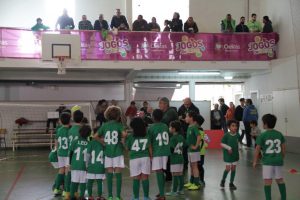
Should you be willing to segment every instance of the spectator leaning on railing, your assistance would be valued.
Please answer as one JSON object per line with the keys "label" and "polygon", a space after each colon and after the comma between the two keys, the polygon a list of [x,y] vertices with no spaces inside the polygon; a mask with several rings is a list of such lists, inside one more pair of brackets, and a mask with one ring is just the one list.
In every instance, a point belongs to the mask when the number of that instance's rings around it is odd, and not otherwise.
{"label": "spectator leaning on railing", "polygon": [[246,24],[245,26],[245,17],[242,16],[240,19],[240,23],[236,26],[235,32],[249,32],[249,28],[248,28]]}
{"label": "spectator leaning on railing", "polygon": [[167,20],[164,21],[164,26],[165,26],[163,30],[163,32],[170,32],[171,30],[169,25],[169,21]]}
{"label": "spectator leaning on railing", "polygon": [[253,33],[258,32],[262,32],[262,26],[260,22],[256,20],[257,16],[254,12],[251,16],[252,19],[247,23],[247,25],[249,29],[250,32]]}
{"label": "spectator leaning on railing", "polygon": [[104,21],[104,17],[103,14],[100,14],[99,17],[99,19],[94,22],[94,30],[102,31],[105,30],[109,30],[108,22],[105,20]]}
{"label": "spectator leaning on railing", "polygon": [[49,27],[44,25],[42,22],[42,19],[41,18],[37,18],[36,21],[37,22],[36,25],[34,25],[31,29],[32,31],[36,31],[45,30],[49,29]]}
{"label": "spectator leaning on railing", "polygon": [[181,19],[180,18],[180,14],[177,12],[176,11],[173,15],[173,17],[172,21],[168,21],[168,23],[172,32],[183,32],[183,24]]}
{"label": "spectator leaning on railing", "polygon": [[86,15],[82,15],[82,19],[79,23],[78,26],[79,30],[92,30],[94,29],[90,21],[86,19],[88,18],[87,17]]}
{"label": "spectator leaning on railing", "polygon": [[263,19],[264,26],[263,29],[262,33],[272,33],[273,31],[272,23],[268,16],[264,16]]}
{"label": "spectator leaning on railing", "polygon": [[148,28],[148,24],[146,20],[144,20],[142,15],[138,15],[137,21],[136,19],[134,22],[132,28],[133,31],[146,31],[150,30]]}
{"label": "spectator leaning on railing", "polygon": [[116,9],[116,15],[114,15],[111,21],[111,26],[110,26],[112,29],[115,28],[119,30],[128,31],[129,30],[129,26],[126,18],[124,15],[121,15],[120,9]]}
{"label": "spectator leaning on railing", "polygon": [[226,18],[221,21],[221,32],[226,33],[230,33],[235,32],[236,21],[233,19],[232,18],[231,14],[227,14]]}
{"label": "spectator leaning on railing", "polygon": [[55,26],[56,30],[58,25],[60,26],[60,29],[74,29],[75,27],[74,23],[73,18],[69,17],[68,14],[67,10],[65,8],[63,11],[63,15],[59,17]]}
{"label": "spectator leaning on railing", "polygon": [[152,17],[152,19],[150,23],[148,25],[149,30],[155,32],[160,32],[160,27],[158,23],[157,22],[155,17]]}
{"label": "spectator leaning on railing", "polygon": [[188,19],[184,24],[184,32],[191,33],[198,33],[198,27],[196,23],[193,18],[194,17],[189,17]]}

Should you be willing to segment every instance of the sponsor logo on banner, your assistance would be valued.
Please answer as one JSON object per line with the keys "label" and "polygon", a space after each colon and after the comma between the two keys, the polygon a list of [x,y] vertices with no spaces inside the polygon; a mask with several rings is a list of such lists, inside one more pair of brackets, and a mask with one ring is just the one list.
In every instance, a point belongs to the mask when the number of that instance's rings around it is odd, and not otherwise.
{"label": "sponsor logo on banner", "polygon": [[6,48],[4,47],[8,46],[8,41],[2,40],[0,40],[0,48]]}
{"label": "sponsor logo on banner", "polygon": [[252,42],[248,43],[248,50],[249,52],[253,52],[254,55],[262,54],[266,54],[269,56],[267,57],[273,58],[274,56],[275,49],[276,47],[276,43],[275,39],[272,39],[268,40],[268,39],[261,36],[255,36],[254,41],[255,42]]}
{"label": "sponsor logo on banner", "polygon": [[129,43],[128,39],[117,39],[112,36],[113,35],[108,35],[105,41],[103,41],[99,42],[99,48],[100,50],[104,50],[105,54],[110,54],[119,53],[122,57],[126,57],[127,56],[127,52],[131,50],[131,47]]}
{"label": "sponsor logo on banner", "polygon": [[203,40],[197,40],[193,38],[189,38],[189,37],[185,35],[181,37],[181,42],[177,42],[176,45],[176,51],[180,51],[180,52],[182,55],[187,54],[196,54],[194,55],[198,58],[201,58],[203,55],[203,53],[206,49],[205,45],[203,44]]}
{"label": "sponsor logo on banner", "polygon": [[230,44],[225,43],[225,44],[218,43],[215,44],[215,49],[218,50],[225,50],[223,51],[228,52],[239,51],[241,48],[239,44],[232,44],[234,43]]}

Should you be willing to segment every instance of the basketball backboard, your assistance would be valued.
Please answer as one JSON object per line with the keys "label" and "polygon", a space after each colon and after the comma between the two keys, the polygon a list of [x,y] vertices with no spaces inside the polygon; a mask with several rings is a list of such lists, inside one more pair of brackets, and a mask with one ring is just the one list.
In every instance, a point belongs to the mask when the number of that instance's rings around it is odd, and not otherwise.
{"label": "basketball backboard", "polygon": [[78,63],[81,59],[80,36],[78,35],[66,34],[48,33],[44,33],[42,36],[42,60],[45,61],[54,61],[56,58],[63,57],[70,59],[70,61],[74,63]]}

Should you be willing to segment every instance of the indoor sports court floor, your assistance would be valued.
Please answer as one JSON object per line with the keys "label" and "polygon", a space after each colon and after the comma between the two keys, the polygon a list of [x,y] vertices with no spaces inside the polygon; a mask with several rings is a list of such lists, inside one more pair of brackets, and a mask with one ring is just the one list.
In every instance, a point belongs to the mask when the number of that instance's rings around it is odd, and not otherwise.
{"label": "indoor sports court floor", "polygon": [[[56,171],[50,165],[47,159],[49,151],[48,149],[36,149],[34,150],[22,149],[15,152],[7,152],[7,159],[0,161],[0,200],[59,200],[62,198],[54,198],[51,191],[51,187],[54,181]],[[228,188],[228,184],[226,190],[220,190],[219,185],[224,166],[222,159],[221,150],[209,150],[206,159],[205,167],[206,171],[205,173],[206,187],[198,191],[191,192],[187,191],[185,196],[179,197],[168,197],[169,200],[175,199],[198,200],[204,199],[207,200],[259,200],[264,199],[263,184],[261,177],[261,166],[256,170],[253,169],[251,163],[252,156],[252,151],[247,150],[243,150],[241,154],[241,159],[238,166],[235,184],[239,188],[232,193]],[[288,200],[300,200],[300,191],[299,187],[300,179],[300,173],[296,174],[288,173],[291,168],[300,169],[300,155],[296,154],[287,154],[285,162],[285,176],[287,184],[287,190]],[[131,200],[132,182],[129,176],[129,170],[125,169],[123,175],[123,182],[122,195],[124,200]],[[150,182],[150,195],[153,200],[158,191],[156,184],[155,176],[151,175]],[[280,199],[277,185],[273,185],[272,191],[274,200]],[[166,191],[170,191],[171,183],[166,183]],[[106,196],[106,186],[104,186],[104,196]],[[3,157],[3,151],[0,156]]]}

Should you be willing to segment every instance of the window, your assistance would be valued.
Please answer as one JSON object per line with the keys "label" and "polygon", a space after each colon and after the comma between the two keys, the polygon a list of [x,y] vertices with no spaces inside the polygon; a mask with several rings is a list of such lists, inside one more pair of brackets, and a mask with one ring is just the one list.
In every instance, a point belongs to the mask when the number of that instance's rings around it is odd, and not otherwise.
{"label": "window", "polygon": [[213,107],[213,104],[218,103],[218,99],[222,96],[225,100],[225,104],[229,104],[229,102],[234,102],[234,104],[238,103],[235,98],[236,94],[243,94],[242,90],[243,90],[242,84],[234,84],[230,83],[232,84],[197,84],[195,87],[195,99],[198,101],[202,101],[204,100],[211,101]]}
{"label": "window", "polygon": [[172,96],[171,100],[174,101],[181,101],[185,98],[189,96],[189,85],[183,85],[179,88],[174,90],[173,96]]}

